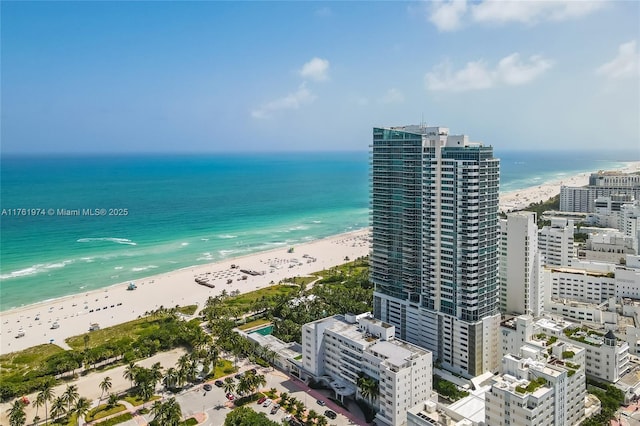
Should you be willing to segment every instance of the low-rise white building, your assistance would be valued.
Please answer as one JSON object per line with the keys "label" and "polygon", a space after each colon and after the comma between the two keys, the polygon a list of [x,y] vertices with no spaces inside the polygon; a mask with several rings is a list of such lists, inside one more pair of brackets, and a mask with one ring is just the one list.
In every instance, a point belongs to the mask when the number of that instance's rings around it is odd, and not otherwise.
{"label": "low-rise white building", "polygon": [[495,426],[575,425],[584,419],[586,388],[584,363],[585,357],[584,350],[569,344],[557,343],[551,349],[548,358],[540,359],[525,358],[521,356],[510,354],[503,357],[501,375],[495,378],[495,382],[490,391],[485,396],[485,424]]}
{"label": "low-rise white building", "polygon": [[585,371],[586,375],[602,381],[616,383],[628,368],[629,362],[629,344],[617,339],[613,332],[603,333],[585,328],[581,328],[576,324],[561,320],[553,320],[546,318],[542,318],[536,321],[531,316],[521,316],[503,321],[500,329],[502,340],[501,348],[503,354],[515,353],[529,356],[534,352],[546,349],[556,342],[561,342],[585,349]]}
{"label": "low-rise white building", "polygon": [[374,400],[378,412],[376,418],[377,424],[404,425],[407,421],[407,411],[414,406],[430,398],[432,389],[432,355],[429,351],[395,338],[395,327],[374,318],[367,313],[358,315],[349,314],[333,316],[306,324],[302,328],[302,337],[303,373],[316,380],[323,381],[330,385],[338,396],[357,396],[358,388],[358,378],[364,375],[378,381],[379,396]]}

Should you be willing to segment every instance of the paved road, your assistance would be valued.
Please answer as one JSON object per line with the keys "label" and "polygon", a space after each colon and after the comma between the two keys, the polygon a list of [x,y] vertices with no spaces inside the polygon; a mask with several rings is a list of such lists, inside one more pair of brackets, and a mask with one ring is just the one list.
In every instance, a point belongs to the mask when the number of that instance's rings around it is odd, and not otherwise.
{"label": "paved road", "polygon": [[[238,365],[242,372],[256,367],[260,374],[264,374],[267,384],[263,390],[275,388],[280,392],[286,392],[306,404],[308,410],[312,409],[322,415],[328,408],[339,414],[335,420],[328,419],[330,425],[340,426],[357,425],[365,425],[364,417],[356,404],[351,402],[347,411],[327,399],[330,391],[310,389],[305,383],[278,370],[259,367],[244,360]],[[204,417],[203,426],[223,426],[226,416],[234,406],[226,398],[222,389],[214,386],[211,391],[205,392],[201,384],[177,395],[160,394],[165,398],[175,396],[182,409],[184,418],[195,416]],[[115,368],[82,376],[72,383],[77,385],[81,396],[93,401],[94,406],[98,405],[101,392],[99,384],[108,375],[112,382],[111,393],[120,393],[129,389],[131,383],[122,376],[126,366],[120,366]],[[160,362],[164,369],[174,366],[181,355],[186,352],[182,349],[176,349],[171,351],[158,354],[150,358],[137,362],[137,364],[148,368],[156,362]],[[270,414],[271,407],[263,407],[253,403],[250,407],[259,412],[265,412],[273,421],[280,422],[287,413],[280,409],[274,416]],[[140,426],[151,420],[148,414],[123,423],[124,426]],[[6,415],[11,403],[0,404],[0,424],[9,424]],[[36,416],[36,410],[31,403],[25,410],[28,423]],[[62,395],[67,384],[54,387],[54,395]],[[326,402],[326,407],[318,405],[315,400],[322,400]],[[44,418],[44,408],[39,408],[38,416]],[[32,394],[27,397],[32,401],[36,399],[36,394]]]}

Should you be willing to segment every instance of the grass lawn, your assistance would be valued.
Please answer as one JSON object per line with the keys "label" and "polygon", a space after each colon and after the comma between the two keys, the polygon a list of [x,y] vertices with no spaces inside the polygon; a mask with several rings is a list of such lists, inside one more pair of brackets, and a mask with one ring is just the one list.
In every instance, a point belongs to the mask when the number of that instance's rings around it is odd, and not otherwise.
{"label": "grass lawn", "polygon": [[246,330],[251,328],[258,327],[258,326],[271,323],[272,321],[265,319],[259,319],[252,321],[242,325],[237,328],[241,330]]}
{"label": "grass lawn", "polygon": [[136,396],[128,395],[123,398],[122,399],[128,402],[134,406],[139,406],[145,403],[145,402],[154,401],[162,398],[158,395],[154,395],[147,401],[144,400],[138,396]]}
{"label": "grass lawn", "polygon": [[198,422],[195,418],[191,417],[180,423],[181,426],[194,426],[198,424]]}
{"label": "grass lawn", "polygon": [[126,409],[124,405],[118,404],[111,408],[108,408],[106,404],[103,404],[89,411],[85,417],[85,421],[89,422],[123,411]]}
{"label": "grass lawn", "polygon": [[147,331],[154,329],[158,329],[162,320],[161,318],[146,317],[110,327],[86,333],[66,339],[67,344],[74,349],[80,351],[84,351],[84,336],[88,334],[89,338],[87,345],[88,348],[96,347],[110,341],[116,341],[126,337],[136,339]]}
{"label": "grass lawn", "polygon": [[183,314],[186,315],[192,315],[196,312],[197,308],[197,305],[189,305],[185,306],[179,307],[177,309],[178,312]]}
{"label": "grass lawn", "polygon": [[25,372],[37,369],[39,365],[41,365],[45,359],[59,352],[64,352],[63,349],[53,344],[43,344],[20,351],[0,356],[0,367],[3,371],[2,373],[5,377],[12,374]]}
{"label": "grass lawn", "polygon": [[126,422],[127,421],[133,419],[133,415],[132,414],[127,412],[121,415],[119,415],[109,419],[102,422],[97,423],[97,425],[104,426],[111,426]]}
{"label": "grass lawn", "polygon": [[226,306],[238,308],[245,311],[249,309],[254,301],[263,298],[261,297],[269,298],[278,295],[287,295],[300,289],[297,285],[272,285],[274,286],[267,287],[237,296],[228,298],[224,302]]}
{"label": "grass lawn", "polygon": [[234,367],[232,362],[228,360],[220,360],[216,366],[213,378],[214,379],[220,378],[236,372],[237,368]]}

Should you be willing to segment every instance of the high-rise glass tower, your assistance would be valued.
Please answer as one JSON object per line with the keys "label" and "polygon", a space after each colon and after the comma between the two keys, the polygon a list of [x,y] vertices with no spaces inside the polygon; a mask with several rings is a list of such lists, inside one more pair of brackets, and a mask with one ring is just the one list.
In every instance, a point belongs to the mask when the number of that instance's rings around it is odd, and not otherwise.
{"label": "high-rise glass tower", "polygon": [[402,339],[429,349],[443,366],[469,377],[498,368],[498,327],[500,318],[498,292],[499,234],[498,214],[499,184],[499,160],[493,157],[493,147],[469,142],[467,136],[449,135],[448,129],[439,127],[405,126],[388,128],[374,128],[371,161],[371,201],[372,247],[370,259],[370,279],[375,284],[374,311],[376,317],[395,326]]}

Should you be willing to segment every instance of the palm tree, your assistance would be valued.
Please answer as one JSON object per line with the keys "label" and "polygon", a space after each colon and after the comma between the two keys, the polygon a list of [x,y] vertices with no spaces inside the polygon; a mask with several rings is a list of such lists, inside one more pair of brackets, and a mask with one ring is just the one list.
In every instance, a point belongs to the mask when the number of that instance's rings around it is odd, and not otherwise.
{"label": "palm tree", "polygon": [[324,416],[319,416],[317,419],[316,425],[319,426],[326,426],[328,425],[328,421],[326,417]]}
{"label": "palm tree", "polygon": [[118,402],[119,399],[117,395],[115,394],[110,394],[107,401],[107,406],[111,408],[115,406]]}
{"label": "palm tree", "polygon": [[10,426],[23,426],[26,422],[26,415],[24,409],[25,403],[21,399],[17,399],[8,411],[9,415],[9,420]]}
{"label": "palm tree", "polygon": [[65,408],[65,401],[63,397],[62,396],[54,399],[52,405],[51,411],[52,419],[56,419],[61,416],[65,414],[66,409]]}
{"label": "palm tree", "polygon": [[111,377],[107,376],[100,382],[99,386],[102,392],[100,397],[100,401],[101,400],[104,393],[108,391],[109,391],[112,386],[112,384]]}
{"label": "palm tree", "polygon": [[280,401],[279,403],[283,406],[290,400],[290,396],[287,392],[283,392],[280,396]]}
{"label": "palm tree", "polygon": [[173,397],[165,402],[164,406],[165,420],[163,423],[169,426],[178,426],[180,419],[182,416],[181,408],[174,397]]}
{"label": "palm tree", "polygon": [[136,373],[137,367],[134,362],[130,362],[124,371],[123,376],[126,380],[130,380],[131,386],[129,387],[133,388],[133,383]]}
{"label": "palm tree", "polygon": [[71,414],[71,405],[76,403],[79,397],[78,388],[76,385],[68,385],[65,391],[62,396],[67,405],[67,412]]}
{"label": "palm tree", "polygon": [[304,412],[306,407],[305,406],[303,402],[299,400],[297,400],[295,404],[294,410],[295,412],[296,417],[300,417]]}
{"label": "palm tree", "polygon": [[319,417],[318,413],[314,410],[313,409],[308,412],[306,423],[308,424],[312,424]]}
{"label": "palm tree", "polygon": [[163,379],[163,384],[167,390],[175,387],[178,381],[178,372],[175,368],[171,367],[167,371]]}
{"label": "palm tree", "polygon": [[158,362],[157,362],[152,365],[151,370],[151,376],[154,382],[154,386],[161,380],[163,375],[162,372],[162,365]]}
{"label": "palm tree", "polygon": [[228,377],[224,380],[223,385],[223,390],[227,393],[232,393],[235,391],[236,387],[235,383],[231,377]]}
{"label": "palm tree", "polygon": [[45,423],[49,422],[48,421],[48,405],[47,407],[48,402],[53,400],[54,396],[52,387],[51,382],[47,381],[43,385],[41,389],[36,398],[36,401],[38,401],[38,404],[44,404],[45,408]]}
{"label": "palm tree", "polygon": [[379,386],[378,381],[372,378],[365,375],[361,375],[357,380],[357,384],[360,390],[362,397],[366,399],[371,404],[377,397],[379,393]]}
{"label": "palm tree", "polygon": [[78,425],[80,425],[80,419],[84,417],[87,413],[89,410],[91,406],[91,404],[87,398],[82,397],[77,400],[74,410],[74,411],[76,415]]}
{"label": "palm tree", "polygon": [[163,424],[164,416],[164,404],[160,401],[162,400],[156,400],[153,404],[150,410],[150,412],[157,424]]}

